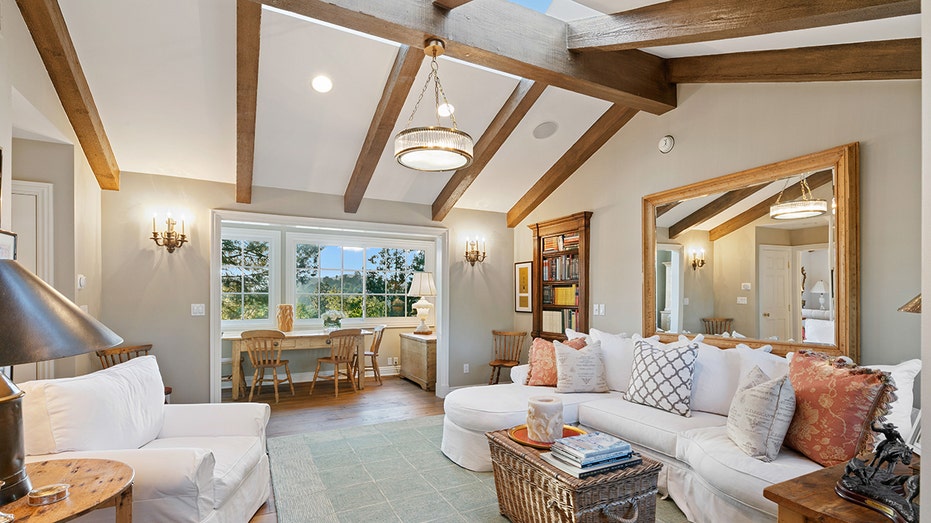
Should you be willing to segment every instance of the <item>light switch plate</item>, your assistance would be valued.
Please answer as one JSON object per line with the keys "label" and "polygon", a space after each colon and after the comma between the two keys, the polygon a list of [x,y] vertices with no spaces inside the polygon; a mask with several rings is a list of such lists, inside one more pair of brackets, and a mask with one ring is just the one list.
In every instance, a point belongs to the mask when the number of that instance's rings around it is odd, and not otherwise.
{"label": "light switch plate", "polygon": [[205,304],[191,304],[191,316],[205,316]]}
{"label": "light switch plate", "polygon": [[740,296],[738,297],[737,298],[737,304],[747,304],[748,302],[748,298],[744,296]]}
{"label": "light switch plate", "polygon": [[751,283],[747,282],[745,282],[741,284],[741,290],[743,290],[747,291],[751,290]]}
{"label": "light switch plate", "polygon": [[689,298],[685,297],[684,299],[683,297],[683,305],[689,305]]}

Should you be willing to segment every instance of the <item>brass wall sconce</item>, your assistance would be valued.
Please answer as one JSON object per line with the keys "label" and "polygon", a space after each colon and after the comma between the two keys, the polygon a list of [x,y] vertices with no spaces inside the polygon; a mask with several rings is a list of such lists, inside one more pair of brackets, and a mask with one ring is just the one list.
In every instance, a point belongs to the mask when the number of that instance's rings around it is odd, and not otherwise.
{"label": "brass wall sconce", "polygon": [[479,242],[477,238],[473,240],[466,239],[465,248],[465,258],[473,267],[476,262],[482,263],[486,257],[485,246],[485,240],[481,239],[481,250],[479,250]]}
{"label": "brass wall sconce", "polygon": [[158,246],[166,248],[169,253],[173,253],[177,249],[182,247],[188,240],[184,231],[185,226],[183,217],[181,221],[181,232],[174,231],[177,223],[169,214],[166,219],[166,230],[161,233],[157,232],[156,225],[156,219],[153,215],[152,224],[152,236],[150,237]]}
{"label": "brass wall sconce", "polygon": [[690,255],[690,264],[693,271],[704,266],[706,262],[705,259],[705,252],[703,248],[698,252],[693,250]]}

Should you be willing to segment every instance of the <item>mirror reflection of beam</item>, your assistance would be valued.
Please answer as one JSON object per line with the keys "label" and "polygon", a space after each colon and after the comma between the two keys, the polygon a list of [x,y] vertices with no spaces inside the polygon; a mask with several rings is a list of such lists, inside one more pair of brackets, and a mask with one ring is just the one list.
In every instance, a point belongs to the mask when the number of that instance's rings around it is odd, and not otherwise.
{"label": "mirror reflection of beam", "polygon": [[[723,212],[735,204],[764,188],[767,184],[759,184],[759,185],[747,187],[727,192],[713,201],[677,222],[669,227],[669,238],[673,239],[692,227],[704,222]],[[658,210],[656,215],[659,216]]]}
{"label": "mirror reflection of beam", "polygon": [[[723,237],[760,218],[769,214],[770,206],[776,202],[780,195],[777,194],[763,201],[746,211],[709,231],[709,241],[714,241]],[[814,190],[833,181],[833,172],[830,168],[811,175],[806,178],[809,187]],[[802,197],[802,190],[800,182],[786,188],[782,195],[782,200],[789,201]]]}
{"label": "mirror reflection of beam", "polygon": [[681,203],[677,201],[676,202],[672,202],[660,205],[656,207],[655,213],[655,217],[658,218],[664,214],[668,212]]}

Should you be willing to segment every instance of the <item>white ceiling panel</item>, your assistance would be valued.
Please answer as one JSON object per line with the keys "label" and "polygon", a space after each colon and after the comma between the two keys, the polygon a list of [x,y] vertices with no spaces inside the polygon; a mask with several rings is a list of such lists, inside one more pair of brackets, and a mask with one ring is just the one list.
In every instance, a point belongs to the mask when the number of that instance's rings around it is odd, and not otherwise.
{"label": "white ceiling panel", "polygon": [[[456,207],[499,212],[507,212],[519,199],[579,138],[610,106],[608,102],[550,86],[544,92],[488,165],[460,199]],[[543,122],[557,122],[558,128],[552,136],[539,140],[533,136],[534,129]]]}
{"label": "white ceiling panel", "polygon": [[[342,195],[345,191],[398,50],[397,45],[370,38],[273,10],[264,9],[262,23],[257,102],[255,153],[253,180],[255,185]],[[313,78],[323,73],[333,80],[333,89],[327,93],[317,93],[310,85]]]}
{"label": "white ceiling panel", "polygon": [[[439,75],[448,100],[455,108],[455,114],[459,129],[466,132],[477,142],[518,83],[519,78],[441,56],[438,60]],[[432,204],[451,176],[453,172],[421,172],[402,167],[394,158],[394,136],[407,126],[408,119],[419,96],[430,70],[430,60],[425,59],[403,108],[396,126],[379,162],[365,198]],[[412,126],[436,125],[435,109],[432,82],[413,120]],[[443,125],[450,125],[449,120],[444,118]]]}
{"label": "white ceiling panel", "polygon": [[148,0],[60,0],[61,8],[106,131],[121,170],[230,182],[235,181],[235,90],[235,3],[222,0],[162,0],[155,2]]}

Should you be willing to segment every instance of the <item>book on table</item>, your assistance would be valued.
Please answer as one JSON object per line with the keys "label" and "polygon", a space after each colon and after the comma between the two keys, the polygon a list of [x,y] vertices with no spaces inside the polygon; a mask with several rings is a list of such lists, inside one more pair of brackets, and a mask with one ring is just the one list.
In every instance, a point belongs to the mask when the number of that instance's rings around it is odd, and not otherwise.
{"label": "book on table", "polygon": [[587,459],[599,456],[615,453],[621,454],[626,453],[630,453],[632,449],[629,443],[614,436],[603,432],[594,431],[586,434],[558,439],[552,444],[552,449],[556,449],[568,455],[574,456],[580,459]]}
{"label": "book on table", "polygon": [[620,459],[610,460],[597,465],[582,468],[571,465],[558,458],[554,457],[552,452],[545,452],[540,454],[540,458],[557,468],[579,479],[583,479],[600,474],[614,471],[633,466],[639,465],[642,461],[641,457],[635,453],[630,455],[626,458]]}
{"label": "book on table", "polygon": [[614,461],[626,458],[632,454],[632,450],[610,452],[606,454],[600,454],[583,458],[573,455],[565,453],[561,448],[551,448],[551,451],[555,457],[571,465],[583,468],[600,464],[609,461]]}

